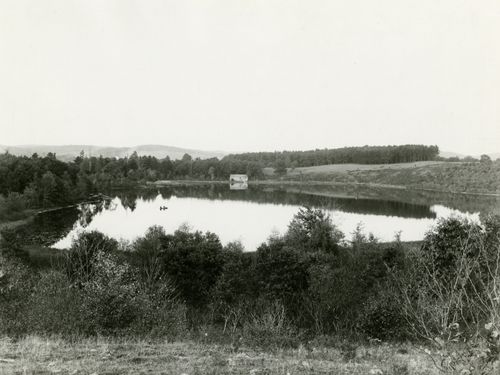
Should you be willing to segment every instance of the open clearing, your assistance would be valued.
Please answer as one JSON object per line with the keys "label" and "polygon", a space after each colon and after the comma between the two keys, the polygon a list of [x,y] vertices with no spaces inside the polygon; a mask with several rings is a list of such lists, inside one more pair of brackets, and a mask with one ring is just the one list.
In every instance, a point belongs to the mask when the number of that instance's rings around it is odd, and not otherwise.
{"label": "open clearing", "polygon": [[[336,164],[288,169],[285,175],[278,177],[282,180],[307,181],[326,181],[336,184],[361,184],[375,186],[395,187],[465,194],[483,194],[496,195],[500,194],[500,163],[482,163],[427,161],[422,162],[391,164]],[[274,168],[265,168],[264,172],[268,178],[274,176]]]}
{"label": "open clearing", "polygon": [[303,374],[437,374],[430,357],[414,348],[389,346],[384,344],[368,347],[351,348],[347,351],[329,348],[302,348],[278,351],[271,353],[242,348],[239,352],[232,350],[230,346],[223,346],[190,342],[178,343],[154,343],[143,341],[108,340],[103,338],[95,339],[82,339],[75,342],[64,341],[56,338],[48,339],[37,337],[29,337],[16,342],[8,338],[0,339],[0,374],[170,374]]}
{"label": "open clearing", "polygon": [[[298,167],[294,169],[288,169],[287,174],[289,176],[297,176],[303,174],[305,175],[310,174],[337,173],[356,171],[371,171],[385,169],[390,169],[394,170],[424,167],[435,165],[443,164],[446,162],[436,161],[422,161],[420,162],[387,164],[334,164],[305,167]],[[274,168],[265,168],[264,173],[270,175],[274,173]]]}

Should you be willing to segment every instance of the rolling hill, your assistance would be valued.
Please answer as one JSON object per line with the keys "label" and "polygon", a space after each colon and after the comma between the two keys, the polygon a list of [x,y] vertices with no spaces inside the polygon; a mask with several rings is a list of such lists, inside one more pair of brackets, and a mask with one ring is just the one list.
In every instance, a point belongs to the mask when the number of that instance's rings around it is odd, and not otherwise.
{"label": "rolling hill", "polygon": [[161,145],[142,145],[131,147],[119,147],[86,145],[30,145],[8,146],[0,145],[0,154],[7,151],[13,155],[30,156],[35,153],[43,156],[50,152],[55,153],[57,158],[64,161],[73,160],[83,150],[87,156],[120,157],[131,155],[135,150],[139,156],[143,156],[147,155],[159,158],[164,158],[168,156],[172,159],[180,159],[186,152],[194,158],[206,159],[215,157],[220,158],[224,156],[225,152],[215,151],[207,151],[181,148],[177,147]]}
{"label": "rolling hill", "polygon": [[[336,184],[364,184],[382,186],[402,187],[407,188],[459,193],[491,194],[500,195],[500,160],[492,163],[470,162],[446,162],[428,161],[423,162],[388,164],[336,164],[308,167],[288,168],[286,174],[280,177],[281,181],[287,180],[305,182],[330,182]],[[269,179],[276,178],[273,168],[265,168],[264,173]]]}

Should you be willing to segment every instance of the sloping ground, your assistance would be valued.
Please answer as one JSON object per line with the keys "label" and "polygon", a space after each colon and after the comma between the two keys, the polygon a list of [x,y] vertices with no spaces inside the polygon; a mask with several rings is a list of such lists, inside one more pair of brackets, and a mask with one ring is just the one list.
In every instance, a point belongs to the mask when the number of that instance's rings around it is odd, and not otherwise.
{"label": "sloping ground", "polygon": [[375,171],[383,169],[397,170],[422,167],[426,167],[432,165],[438,165],[443,164],[443,162],[435,161],[420,161],[422,162],[406,163],[382,164],[337,164],[325,165],[310,167],[300,167],[290,171],[290,175],[310,174],[325,173],[347,172],[358,171]]}
{"label": "sloping ground", "polygon": [[194,158],[198,157],[202,159],[211,158],[215,157],[220,158],[225,155],[223,152],[188,149],[163,145],[141,145],[133,147],[117,147],[105,146],[83,145],[64,145],[60,146],[50,145],[36,145],[6,146],[0,145],[0,153],[7,151],[13,155],[26,156],[30,156],[34,153],[38,153],[40,156],[44,156],[49,152],[56,153],[57,158],[64,161],[70,161],[79,155],[82,150],[89,156],[117,157],[118,158],[129,156],[135,151],[140,156],[154,156],[158,158],[164,158],[168,156],[172,159],[181,159],[186,152]]}
{"label": "sloping ground", "polygon": [[0,340],[0,374],[179,374],[267,374],[397,374],[438,374],[429,356],[415,348],[380,345],[371,347],[355,346],[346,351],[329,348],[304,348],[266,352],[244,349],[235,351],[228,346],[187,342],[183,343],[152,343],[141,341],[124,341],[99,339],[68,342],[57,339],[42,339],[35,336],[15,342],[6,338]]}
{"label": "sloping ground", "polygon": [[[283,178],[287,180],[316,181],[329,181],[334,183],[383,185],[390,186],[400,186],[410,188],[435,190],[449,192],[495,194],[500,194],[500,161],[491,163],[443,162],[425,162],[381,165],[358,165],[352,164],[319,166],[289,170]],[[265,173],[269,175],[273,172],[268,169]]]}
{"label": "sloping ground", "polygon": [[[344,173],[356,171],[374,171],[384,169],[404,169],[434,165],[444,164],[444,162],[436,161],[420,161],[422,162],[383,164],[334,164],[306,167],[299,167],[292,169],[289,168],[287,172],[287,177],[296,177],[314,175],[312,176],[334,173]],[[274,176],[274,168],[268,168],[263,169],[265,175],[270,176]]]}

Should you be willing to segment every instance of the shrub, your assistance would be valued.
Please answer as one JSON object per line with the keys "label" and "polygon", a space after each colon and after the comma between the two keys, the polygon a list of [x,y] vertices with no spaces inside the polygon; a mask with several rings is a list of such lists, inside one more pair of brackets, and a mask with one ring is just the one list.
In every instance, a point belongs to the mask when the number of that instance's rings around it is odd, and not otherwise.
{"label": "shrub", "polygon": [[309,269],[310,279],[310,283],[308,291],[302,303],[303,308],[310,316],[309,321],[314,324],[315,334],[328,334],[341,331],[351,331],[355,329],[357,320],[361,310],[360,308],[365,300],[366,290],[358,274],[347,263],[340,265],[319,263],[314,265]]}
{"label": "shrub", "polygon": [[10,335],[16,336],[29,333],[30,326],[26,324],[27,318],[26,314],[29,310],[28,300],[37,281],[36,276],[32,274],[28,268],[15,259],[6,259],[0,255],[0,333]]}
{"label": "shrub", "polygon": [[284,241],[280,239],[276,239],[264,244],[259,247],[255,256],[255,268],[256,286],[260,295],[270,300],[278,300],[285,305],[288,312],[295,315],[300,308],[298,304],[300,295],[308,288],[308,259],[307,254],[293,248],[286,246]]}
{"label": "shrub", "polygon": [[299,336],[287,319],[284,306],[278,302],[270,303],[262,300],[260,306],[260,311],[250,313],[243,326],[243,339],[245,344],[258,347],[265,349],[274,349],[288,347],[294,347],[298,346],[299,340]]}
{"label": "shrub", "polygon": [[309,207],[302,207],[289,224],[287,232],[285,236],[285,242],[292,247],[303,250],[310,251],[316,251],[337,252],[339,248],[339,243],[343,240],[344,234],[334,226],[329,215],[324,211],[320,209],[316,209]]}
{"label": "shrub", "polygon": [[100,252],[107,253],[115,252],[118,247],[118,242],[97,231],[90,232],[84,232],[80,234],[76,240],[74,240],[70,248],[66,254],[66,258],[64,264],[65,272],[70,280],[80,285],[91,280],[95,271],[94,266],[99,263],[96,262],[96,258]]}
{"label": "shrub", "polygon": [[229,330],[233,332],[240,326],[243,318],[252,302],[255,298],[259,290],[256,284],[254,253],[244,253],[239,243],[230,243],[224,247],[223,259],[224,258],[222,271],[212,291],[210,307],[215,321],[224,325],[223,331]]}
{"label": "shrub", "polygon": [[184,230],[178,230],[172,235],[168,235],[163,238],[161,254],[160,253],[162,269],[174,283],[182,298],[192,307],[199,308],[204,306],[208,303],[211,291],[222,271],[223,263],[223,249],[218,237],[212,233],[191,232]]}
{"label": "shrub", "polygon": [[153,290],[147,289],[146,285],[138,282],[136,276],[127,264],[122,264],[110,254],[99,252],[94,259],[94,270],[92,279],[77,287],[71,283],[64,273],[52,270],[34,273],[25,266],[0,260],[0,334],[19,335],[36,333],[41,335],[60,334],[68,337],[99,334],[113,335],[135,334],[133,335],[174,338],[186,332],[186,308],[176,300],[176,293],[171,284],[165,283],[159,285]]}
{"label": "shrub", "polygon": [[406,326],[406,322],[400,307],[396,292],[390,289],[390,285],[385,285],[386,288],[381,289],[377,294],[371,295],[363,306],[363,312],[359,323],[363,333],[369,337],[384,340],[402,340],[407,338]]}
{"label": "shrub", "polygon": [[137,297],[139,293],[139,285],[130,268],[127,264],[119,264],[113,256],[100,250],[94,257],[91,264],[92,272],[92,277],[86,280],[82,285],[84,312],[89,328],[92,333],[111,333],[127,329],[138,316],[140,308],[140,301]]}
{"label": "shrub", "polygon": [[[416,337],[423,338],[441,346],[449,341],[464,340],[480,336],[480,329],[486,321],[497,327],[500,320],[500,292],[499,288],[500,274],[500,242],[494,225],[490,223],[483,228],[475,225],[468,228],[465,232],[463,223],[459,223],[453,218],[441,223],[431,238],[437,240],[431,244],[442,244],[443,239],[450,235],[450,228],[462,235],[463,239],[450,239],[453,252],[448,249],[447,258],[440,258],[441,252],[431,257],[426,257],[419,251],[409,252],[405,270],[394,275],[394,280],[400,291],[400,303],[412,334]],[[453,260],[445,264],[453,267],[445,272],[442,259]],[[430,251],[425,246],[423,251]],[[438,250],[437,246],[431,250]]]}
{"label": "shrub", "polygon": [[28,301],[29,308],[25,312],[26,318],[30,333],[45,334],[61,334],[68,337],[75,336],[86,332],[87,321],[82,313],[85,307],[83,303],[83,297],[80,290],[72,287],[65,274],[57,271],[50,270],[42,272],[39,276]]}
{"label": "shrub", "polygon": [[258,249],[256,255],[256,260],[255,271],[258,278],[258,286],[260,293],[266,295],[271,298],[285,299],[307,288],[307,265],[305,257],[297,250],[286,246],[284,241],[277,240],[261,245]]}
{"label": "shrub", "polygon": [[[479,224],[474,223],[465,218],[455,217],[444,219],[440,219],[435,227],[425,235],[422,247],[424,254],[429,258],[429,262],[438,274],[442,277],[452,277],[455,269],[459,266],[457,262],[461,260],[462,254],[468,257],[477,255],[480,241],[481,231]],[[466,254],[463,253],[466,249]]]}
{"label": "shrub", "polygon": [[166,237],[164,229],[159,226],[151,226],[143,237],[139,238],[133,243],[132,247],[133,251],[131,259],[132,263],[136,266],[139,271],[142,280],[147,284],[152,286],[160,280],[164,274],[161,263],[160,255],[162,248],[162,241],[164,241]]}
{"label": "shrub", "polygon": [[173,339],[186,336],[188,330],[187,323],[187,310],[186,306],[178,301],[177,292],[172,284],[163,279],[163,283],[157,283],[154,289],[148,288],[148,284],[142,284],[136,297],[138,309],[135,322],[131,326],[130,330],[136,334],[143,334],[152,337],[159,337]]}

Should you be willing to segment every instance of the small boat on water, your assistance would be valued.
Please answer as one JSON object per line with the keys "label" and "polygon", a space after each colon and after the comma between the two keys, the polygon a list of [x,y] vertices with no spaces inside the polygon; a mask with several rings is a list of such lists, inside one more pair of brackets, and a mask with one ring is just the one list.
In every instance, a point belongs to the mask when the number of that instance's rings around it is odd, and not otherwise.
{"label": "small boat on water", "polygon": [[169,208],[166,206],[160,206],[160,210],[166,210]]}

